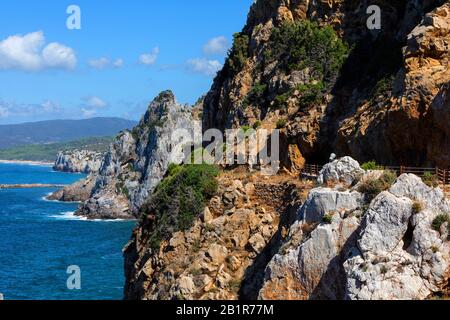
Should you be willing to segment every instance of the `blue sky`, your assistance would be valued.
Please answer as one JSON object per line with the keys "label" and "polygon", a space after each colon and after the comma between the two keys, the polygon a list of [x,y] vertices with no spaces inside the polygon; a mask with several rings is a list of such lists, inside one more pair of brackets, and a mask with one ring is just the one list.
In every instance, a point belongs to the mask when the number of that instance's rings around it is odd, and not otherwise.
{"label": "blue sky", "polygon": [[[97,116],[115,116],[139,119],[152,98],[164,89],[172,89],[181,103],[192,103],[210,88],[214,74],[223,62],[234,32],[240,31],[245,23],[248,10],[253,0],[223,0],[219,1],[203,0],[188,1],[138,0],[113,0],[107,1],[93,0],[55,1],[10,0],[0,3],[0,124],[63,118],[83,118]],[[81,10],[81,30],[69,30],[66,26],[68,5],[76,4]]]}

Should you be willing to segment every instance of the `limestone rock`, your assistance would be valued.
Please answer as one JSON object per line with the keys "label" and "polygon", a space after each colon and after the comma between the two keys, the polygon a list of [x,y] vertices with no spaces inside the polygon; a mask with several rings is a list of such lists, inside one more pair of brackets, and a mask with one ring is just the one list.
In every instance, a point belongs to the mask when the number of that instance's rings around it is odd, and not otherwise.
{"label": "limestone rock", "polygon": [[56,171],[76,173],[84,173],[88,174],[93,173],[97,173],[100,168],[102,159],[104,155],[101,153],[85,150],[75,150],[71,151],[59,152],[55,161],[53,168]]}
{"label": "limestone rock", "polygon": [[164,176],[170,163],[178,164],[182,162],[185,156],[181,147],[174,148],[183,142],[187,144],[192,141],[196,123],[193,120],[192,114],[186,106],[179,105],[170,91],[166,91],[156,97],[139,123],[132,131],[123,131],[103,159],[91,197],[79,209],[76,214],[90,218],[107,218],[111,219],[122,218],[135,218],[139,216],[139,209]]}
{"label": "limestone rock", "polygon": [[264,237],[260,234],[258,233],[254,235],[249,239],[249,244],[253,250],[257,253],[260,253],[264,248],[266,244]]}
{"label": "limestone rock", "polygon": [[[425,185],[419,177],[409,174],[401,175],[390,189],[381,193],[368,205],[363,202],[360,195],[351,201],[343,200],[338,208],[342,211],[336,210],[336,199],[344,195],[348,198],[352,191],[339,191],[321,188],[313,189],[304,205],[299,211],[298,219],[290,228],[288,240],[271,260],[266,268],[264,282],[259,294],[260,299],[368,299],[381,300],[404,299],[423,299],[444,289],[448,283],[450,272],[450,244],[446,234],[443,238],[439,231],[433,230],[432,225],[434,218],[441,213],[450,213],[449,203],[439,188],[431,188]],[[308,235],[308,229],[311,224],[320,222],[324,214],[331,215],[331,219],[322,222]],[[419,212],[414,212],[412,204],[419,200],[424,208]],[[364,214],[361,221],[360,214]]]}
{"label": "limestone rock", "polygon": [[216,244],[212,244],[209,248],[207,252],[207,254],[211,260],[211,262],[217,265],[223,263],[228,254],[228,252],[227,248],[221,245]]}
{"label": "limestone rock", "polygon": [[330,182],[342,182],[350,185],[355,182],[364,174],[364,170],[362,170],[358,162],[350,157],[345,157],[340,159],[339,159],[325,165],[320,172],[317,180],[319,184]]}
{"label": "limestone rock", "polygon": [[299,217],[309,223],[320,222],[325,215],[329,213],[343,213],[355,211],[363,205],[364,199],[364,195],[356,191],[348,191],[350,190],[342,191],[335,190],[328,188],[321,188],[321,187],[312,190],[309,194],[305,203],[298,212]]}
{"label": "limestone rock", "polygon": [[91,195],[93,189],[95,185],[95,178],[92,174],[85,179],[79,181],[71,185],[64,187],[64,188],[53,193],[46,198],[48,200],[68,202],[83,202],[88,200]]}
{"label": "limestone rock", "polygon": [[[361,253],[347,260],[344,265],[348,276],[347,291],[347,297],[351,299],[424,299],[434,292],[439,292],[448,282],[450,266],[450,244],[447,238],[442,239],[439,233],[432,229],[432,222],[439,213],[450,213],[449,201],[444,198],[441,190],[428,187],[417,176],[406,174],[401,176],[388,192],[381,193],[371,204],[363,222],[364,227],[361,232],[358,244]],[[411,207],[413,201],[422,201],[424,208],[421,212],[413,214]]]}

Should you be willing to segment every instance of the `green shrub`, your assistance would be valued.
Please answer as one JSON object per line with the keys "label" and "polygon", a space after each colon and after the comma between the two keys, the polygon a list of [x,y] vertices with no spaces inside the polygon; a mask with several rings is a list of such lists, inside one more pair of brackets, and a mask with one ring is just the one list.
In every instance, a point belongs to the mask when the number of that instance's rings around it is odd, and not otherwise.
{"label": "green shrub", "polygon": [[385,274],[389,271],[387,267],[388,266],[383,265],[380,270],[381,274]]}
{"label": "green shrub", "polygon": [[205,227],[205,231],[207,232],[211,232],[215,231],[215,227],[214,226],[210,224],[206,224]]}
{"label": "green shrub", "polygon": [[194,276],[199,276],[203,274],[202,270],[200,269],[192,269],[190,273]]}
{"label": "green shrub", "polygon": [[180,165],[175,164],[171,163],[172,164],[169,164],[167,172],[168,176],[173,176],[175,175],[182,170],[182,166]]}
{"label": "green shrub", "polygon": [[[184,165],[179,169],[173,169],[177,167],[172,166],[168,176],[161,182],[154,192],[143,206],[141,210],[144,217],[152,217],[149,242],[153,250],[158,248],[162,240],[168,240],[173,233],[179,231],[183,231],[191,227],[195,218],[201,214],[208,200],[217,192],[218,184],[216,177],[219,173],[219,169],[214,166],[204,164],[200,165]],[[174,175],[169,175],[171,171]]]}
{"label": "green shrub", "polygon": [[283,119],[279,119],[276,124],[276,128],[279,129],[281,129],[285,127],[287,123],[287,120]]}
{"label": "green shrub", "polygon": [[288,93],[281,94],[276,96],[274,100],[274,106],[276,109],[287,108],[287,101],[290,97],[292,93],[293,92],[286,92]]}
{"label": "green shrub", "polygon": [[412,206],[412,213],[415,214],[419,213],[424,210],[423,205],[420,201],[419,201],[415,201]]}
{"label": "green shrub", "polygon": [[258,83],[256,83],[252,88],[246,98],[244,104],[247,105],[251,104],[259,106],[265,104],[265,96],[267,89],[267,85]]}
{"label": "green shrub", "polygon": [[322,222],[326,224],[330,224],[332,223],[333,215],[331,214],[327,214],[323,216],[322,221]]}
{"label": "green shrub", "polygon": [[383,174],[377,179],[369,179],[365,181],[359,186],[358,191],[365,194],[367,200],[372,201],[377,195],[386,190],[390,188],[395,181],[397,177],[396,172],[388,170],[383,172]]}
{"label": "green shrub", "polygon": [[232,37],[234,37],[233,46],[229,53],[228,60],[227,58],[226,64],[229,70],[234,74],[239,73],[243,68],[248,58],[248,54],[249,38],[246,34],[241,33],[237,33]]}
{"label": "green shrub", "polygon": [[450,215],[448,214],[443,214],[440,214],[433,220],[432,225],[433,229],[437,231],[440,231],[442,225],[447,222],[448,223],[447,227],[449,234],[450,232]]}
{"label": "green shrub", "polygon": [[245,133],[246,133],[252,128],[248,125],[243,125],[241,128],[241,130]]}
{"label": "green shrub", "polygon": [[198,239],[196,239],[193,244],[192,246],[192,250],[196,253],[200,251],[201,247],[201,241]]}
{"label": "green shrub", "polygon": [[259,121],[256,121],[253,125],[253,127],[255,130],[259,128],[259,126],[260,128],[262,124],[261,121],[257,120]]}
{"label": "green shrub", "polygon": [[314,78],[320,80],[325,80],[325,82],[334,82],[342,66],[348,55],[349,51],[348,45],[339,38],[334,30],[328,26],[322,28],[315,23],[308,21],[298,21],[294,22],[286,22],[279,27],[273,29],[265,54],[265,58],[269,63],[276,60],[280,61],[282,67],[288,72],[295,70],[301,70],[307,67],[311,69]]}
{"label": "green shrub", "polygon": [[380,79],[372,90],[369,100],[373,104],[380,95],[385,95],[390,92],[391,92],[393,88],[394,76],[387,76],[385,77]]}
{"label": "green shrub", "polygon": [[362,169],[366,171],[371,170],[378,170],[379,168],[379,167],[376,163],[375,161],[368,161],[370,162],[363,163],[361,166]]}
{"label": "green shrub", "polygon": [[287,100],[294,95],[294,91],[299,91],[300,95],[298,101],[298,105],[305,108],[313,106],[321,103],[323,99],[324,84],[321,81],[316,83],[305,84],[299,85],[285,93],[277,95],[274,100],[274,106],[276,109],[287,108]]}
{"label": "green shrub", "polygon": [[299,100],[299,105],[303,107],[310,107],[321,103],[323,98],[324,83],[320,81],[321,82],[310,84],[306,84],[298,86],[296,88],[301,94],[301,96]]}
{"label": "green shrub", "polygon": [[433,174],[430,172],[425,172],[423,176],[422,175],[422,180],[426,185],[430,187],[435,188],[439,186],[439,180],[437,176],[438,175]]}
{"label": "green shrub", "polygon": [[130,198],[129,190],[128,189],[123,181],[120,181],[116,183],[116,192],[121,194],[128,198]]}

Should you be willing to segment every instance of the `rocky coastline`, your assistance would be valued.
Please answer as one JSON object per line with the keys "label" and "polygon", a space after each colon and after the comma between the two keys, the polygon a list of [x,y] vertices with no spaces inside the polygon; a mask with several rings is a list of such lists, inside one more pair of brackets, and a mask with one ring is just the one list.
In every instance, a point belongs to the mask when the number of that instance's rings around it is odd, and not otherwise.
{"label": "rocky coastline", "polygon": [[82,173],[87,174],[96,173],[99,171],[102,159],[104,155],[101,153],[85,150],[74,150],[72,151],[58,152],[53,168],[55,171],[59,171],[73,173]]}

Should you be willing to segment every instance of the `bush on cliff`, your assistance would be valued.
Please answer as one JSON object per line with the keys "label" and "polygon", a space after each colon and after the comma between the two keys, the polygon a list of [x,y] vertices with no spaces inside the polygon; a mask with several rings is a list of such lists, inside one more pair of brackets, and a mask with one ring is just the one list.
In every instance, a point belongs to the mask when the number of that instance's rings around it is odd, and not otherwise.
{"label": "bush on cliff", "polygon": [[447,223],[447,230],[450,237],[450,215],[442,213],[443,214],[440,214],[433,220],[432,225],[433,229],[439,232],[440,231],[443,224],[446,223]]}
{"label": "bush on cliff", "polygon": [[437,175],[433,174],[430,172],[425,172],[423,176],[422,175],[422,180],[426,185],[430,187],[435,188],[439,186],[439,177],[438,179]]}
{"label": "bush on cliff", "polygon": [[288,72],[309,68],[312,73],[313,78],[317,80],[324,80],[325,84],[334,82],[341,68],[349,53],[349,47],[336,33],[330,26],[320,27],[315,23],[308,21],[297,21],[295,22],[286,22],[273,30],[270,38],[270,42],[265,52],[265,57],[267,62],[271,62],[277,60],[281,63],[281,67]]}
{"label": "bush on cliff", "polygon": [[230,70],[232,74],[236,74],[240,72],[243,68],[248,58],[249,36],[243,33],[235,33],[233,37],[234,37],[233,46],[229,52],[228,57],[226,61],[226,67]]}
{"label": "bush on cliff", "polygon": [[363,193],[368,201],[372,201],[377,195],[391,187],[395,181],[397,177],[396,173],[393,171],[387,170],[377,179],[369,179],[361,184],[358,189],[359,192]]}
{"label": "bush on cliff", "polygon": [[203,165],[186,165],[180,166],[172,165],[169,167],[168,174],[164,180],[159,185],[154,193],[144,205],[141,210],[144,218],[151,222],[150,229],[150,246],[154,249],[158,249],[162,240],[168,240],[174,232],[186,230],[192,226],[195,218],[199,216],[203,210],[207,202],[216,192],[218,187],[218,183],[216,179],[219,173],[219,169],[211,165],[201,164]]}

